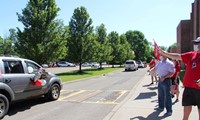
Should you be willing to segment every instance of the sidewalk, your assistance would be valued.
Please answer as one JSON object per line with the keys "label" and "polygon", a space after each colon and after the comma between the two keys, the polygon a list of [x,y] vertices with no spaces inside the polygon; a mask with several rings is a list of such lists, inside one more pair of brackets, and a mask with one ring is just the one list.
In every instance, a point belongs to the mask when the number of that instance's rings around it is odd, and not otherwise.
{"label": "sidewalk", "polygon": [[[157,93],[157,84],[151,85],[148,84],[151,82],[151,79],[149,75],[147,73],[131,91],[127,98],[121,103],[115,107],[111,113],[107,115],[107,117],[103,120],[182,120],[183,116],[183,108],[181,104],[182,98],[183,88],[182,84],[179,85],[180,93],[179,98],[179,102],[175,103],[174,101],[176,100],[176,95],[172,100],[173,105],[172,107],[173,111],[172,116],[164,116],[165,112],[166,114],[166,108],[163,112],[159,112],[155,110],[154,109],[158,107],[158,103],[157,98],[158,98]],[[197,107],[193,107],[192,111],[190,115],[189,120],[197,120],[198,118],[198,116]]]}

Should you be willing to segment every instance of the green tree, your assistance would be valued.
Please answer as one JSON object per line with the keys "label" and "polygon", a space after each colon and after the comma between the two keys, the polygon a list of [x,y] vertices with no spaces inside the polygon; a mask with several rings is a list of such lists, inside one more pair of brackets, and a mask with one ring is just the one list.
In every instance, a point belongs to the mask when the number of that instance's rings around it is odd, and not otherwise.
{"label": "green tree", "polygon": [[0,37],[0,45],[1,49],[0,50],[0,54],[3,55],[7,56],[14,55],[14,47],[13,47],[11,39],[8,37],[4,38],[4,39]]}
{"label": "green tree", "polygon": [[98,44],[99,42],[98,50],[96,54],[95,58],[98,58],[98,60],[97,60],[100,64],[100,68],[102,68],[102,62],[107,62],[113,58],[110,56],[110,55],[112,51],[111,45],[110,47],[108,40],[107,42],[107,36],[106,29],[104,24],[99,25],[101,26],[97,26],[96,30],[97,38]]}
{"label": "green tree", "polygon": [[134,31],[129,30],[131,31],[128,31],[124,34],[126,34],[127,41],[130,43],[131,47],[135,54],[135,59],[138,60],[147,60],[148,56],[146,55],[149,55],[149,48],[150,50],[148,42],[145,38],[144,34],[141,32],[136,30]]}
{"label": "green tree", "polygon": [[55,19],[60,9],[56,5],[55,0],[30,0],[27,5],[22,11],[22,15],[18,13],[17,12],[18,17],[18,21],[22,22],[24,26],[24,30],[17,29],[18,40],[15,44],[16,50],[20,55],[22,57],[23,57],[34,60],[40,64],[58,60],[59,59],[64,58],[66,54],[66,42],[65,38],[66,32],[64,28],[63,22]]}
{"label": "green tree", "polygon": [[9,28],[9,33],[10,33],[9,37],[13,44],[17,42],[18,40],[18,38],[17,33],[15,29],[11,28],[10,30]]}
{"label": "green tree", "polygon": [[162,50],[166,51],[167,49],[167,47],[165,46],[159,46]]}
{"label": "green tree", "polygon": [[92,60],[95,52],[95,47],[97,44],[97,42],[95,40],[95,36],[93,33],[92,19],[90,17],[85,7],[82,6],[75,9],[72,17],[69,23],[69,35],[67,47],[68,47],[68,59],[72,62],[79,63],[79,72],[82,72],[81,67],[82,63],[87,62]]}
{"label": "green tree", "polygon": [[16,50],[15,46],[15,42],[16,44],[18,42],[18,38],[17,34],[16,29],[11,28],[10,30],[9,28],[9,34],[10,32],[9,36],[9,40],[10,39],[12,43],[10,44],[12,44],[10,50],[11,48],[11,53],[10,54],[15,56],[19,56],[20,55],[16,52],[15,48]]}
{"label": "green tree", "polygon": [[110,46],[111,46],[113,50],[111,54],[112,59],[111,59],[110,63],[112,64],[112,67],[114,67],[114,64],[119,64],[121,61],[121,57],[120,59],[122,52],[123,54],[122,49],[122,47],[120,43],[120,38],[117,32],[113,31],[108,35],[108,40],[110,44]]}
{"label": "green tree", "polygon": [[167,50],[169,52],[170,52],[172,48],[177,48],[177,44],[175,43],[170,46],[169,47]]}
{"label": "green tree", "polygon": [[124,34],[123,33],[120,37],[120,42],[122,46],[122,49],[124,49],[124,52],[122,57],[121,58],[121,63],[123,63],[127,60],[133,59],[135,56],[132,51],[131,47],[126,38],[126,35]]}

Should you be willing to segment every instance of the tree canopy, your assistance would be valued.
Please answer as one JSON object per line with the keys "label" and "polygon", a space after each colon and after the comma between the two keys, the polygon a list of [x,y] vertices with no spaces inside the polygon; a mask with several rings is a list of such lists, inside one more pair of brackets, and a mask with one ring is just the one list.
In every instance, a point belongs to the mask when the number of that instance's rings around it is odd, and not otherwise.
{"label": "tree canopy", "polygon": [[143,33],[139,31],[135,30],[135,31],[130,30],[125,33],[127,40],[131,46],[131,47],[135,54],[135,59],[138,60],[144,60],[146,61],[148,57],[147,55],[150,55],[151,50],[147,40],[145,38]]}
{"label": "tree canopy", "polygon": [[95,36],[93,33],[92,19],[90,17],[85,7],[82,6],[75,9],[72,17],[69,23],[69,36],[67,45],[68,49],[68,60],[72,61],[76,63],[79,63],[79,70],[81,73],[81,65],[83,62],[87,62],[91,60],[93,58],[95,47],[97,43],[95,40]]}
{"label": "tree canopy", "polygon": [[55,0],[30,0],[27,5],[22,11],[22,15],[18,13],[17,12],[18,18],[18,19],[24,26],[24,30],[17,29],[18,40],[15,44],[16,50],[20,55],[21,57],[25,57],[26,58],[31,59],[41,64],[53,61],[59,58],[63,58],[66,54],[66,41],[64,40],[65,32],[64,26],[62,22],[63,21],[55,20],[55,19],[57,15],[60,8],[56,7]]}

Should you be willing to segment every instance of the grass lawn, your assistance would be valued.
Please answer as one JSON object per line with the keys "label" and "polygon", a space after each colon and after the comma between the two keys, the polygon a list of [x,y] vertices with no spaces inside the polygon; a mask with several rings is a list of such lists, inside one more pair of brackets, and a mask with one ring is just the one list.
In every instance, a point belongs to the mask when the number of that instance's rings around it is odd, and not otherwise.
{"label": "grass lawn", "polygon": [[79,73],[78,70],[64,73],[57,74],[58,77],[61,78],[62,82],[64,82],[76,80],[90,77],[97,76],[105,74],[118,70],[122,69],[124,67],[117,67],[113,68],[105,68],[101,69],[95,68],[86,69],[82,70],[82,73]]}

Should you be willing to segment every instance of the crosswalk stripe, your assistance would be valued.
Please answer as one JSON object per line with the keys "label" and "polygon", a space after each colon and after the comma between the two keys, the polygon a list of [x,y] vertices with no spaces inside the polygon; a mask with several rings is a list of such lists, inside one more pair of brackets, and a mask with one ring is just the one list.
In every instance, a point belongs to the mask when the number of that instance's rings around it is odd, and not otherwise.
{"label": "crosswalk stripe", "polygon": [[77,102],[81,102],[91,97],[96,95],[101,92],[103,91],[98,90],[97,91],[89,93],[89,94],[82,96],[81,96],[75,101]]}
{"label": "crosswalk stripe", "polygon": [[84,92],[87,90],[81,90],[70,94],[67,96],[63,97],[63,96],[58,99],[61,100],[62,100],[73,96]]}
{"label": "crosswalk stripe", "polygon": [[[81,90],[77,91],[73,90],[62,90],[61,92],[62,94],[58,100],[61,101],[75,102],[80,103],[80,102],[85,103],[89,103],[106,104],[118,104],[117,101],[118,100],[126,93],[129,91],[125,90],[107,90],[103,91],[104,90]],[[102,93],[104,96],[106,91],[107,92],[108,91],[108,93],[112,94],[116,94],[116,92],[119,96],[114,97],[114,99],[109,99],[105,97],[109,97],[107,95],[102,97]],[[95,99],[99,97],[99,95],[103,98]],[[67,94],[66,96],[64,95]]]}

